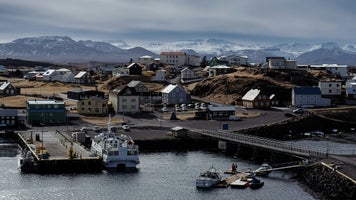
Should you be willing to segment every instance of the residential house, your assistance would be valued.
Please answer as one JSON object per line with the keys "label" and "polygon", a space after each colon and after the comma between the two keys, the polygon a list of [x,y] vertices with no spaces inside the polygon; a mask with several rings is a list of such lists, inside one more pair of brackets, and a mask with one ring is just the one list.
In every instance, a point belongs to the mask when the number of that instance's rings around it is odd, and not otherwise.
{"label": "residential house", "polygon": [[216,57],[212,57],[209,62],[209,65],[212,66],[227,65],[229,65],[229,62],[226,60],[221,60],[221,59]]}
{"label": "residential house", "polygon": [[81,71],[77,74],[76,74],[74,78],[76,83],[81,84],[88,84],[92,83],[92,79],[89,73],[85,71]]}
{"label": "residential house", "polygon": [[250,89],[242,98],[243,106],[247,108],[269,108],[271,105],[270,98],[259,89]]}
{"label": "residential house", "polygon": [[167,104],[165,105],[180,104],[186,104],[191,102],[191,97],[189,93],[185,91],[185,90],[182,86],[175,84],[171,84],[167,86],[161,91],[162,95],[162,103]]}
{"label": "residential house", "polygon": [[350,83],[350,86],[346,88],[346,97],[347,99],[351,99],[355,100],[356,98],[356,83]]}
{"label": "residential house", "polygon": [[115,67],[110,65],[104,66],[105,65],[101,65],[99,66],[94,66],[89,68],[89,71],[91,71],[95,74],[100,74],[109,75],[113,74],[113,72],[115,69]]}
{"label": "residential house", "polygon": [[198,76],[193,70],[189,69],[189,67],[185,67],[182,71],[181,69],[181,82],[184,83],[189,83],[198,81],[202,80],[202,77]]}
{"label": "residential house", "polygon": [[20,94],[20,89],[15,88],[10,82],[6,81],[1,83],[0,84],[0,95],[5,96],[9,96],[16,95]]}
{"label": "residential house", "polygon": [[266,57],[266,64],[263,65],[263,68],[276,69],[296,69],[297,67],[296,61],[294,60],[287,60],[283,57]]}
{"label": "residential house", "polygon": [[322,98],[321,93],[321,91],[319,87],[294,87],[292,90],[292,106],[299,107],[326,107],[331,105],[331,101],[330,99]]}
{"label": "residential house", "polygon": [[141,64],[146,66],[152,63],[153,61],[154,63],[154,58],[151,56],[146,55],[144,56],[139,57],[138,62]]}
{"label": "residential house", "polygon": [[0,125],[1,129],[2,129],[10,127],[14,127],[14,128],[19,126],[24,125],[24,120],[22,117],[18,115],[18,110],[16,109],[0,109]]}
{"label": "residential house", "polygon": [[124,86],[110,91],[109,96],[109,100],[111,103],[113,108],[116,113],[137,113],[141,111],[140,106],[140,94],[136,92],[135,88],[133,87]]}
{"label": "residential house", "polygon": [[75,83],[75,75],[77,75],[73,72],[71,70],[70,72],[66,72],[62,77],[62,78],[61,82],[66,83]]}
{"label": "residential house", "polygon": [[57,70],[53,69],[49,69],[45,71],[42,75],[42,81],[57,81],[62,82],[62,79],[63,75],[67,73],[67,72],[71,72],[70,70],[63,68]]}
{"label": "residential house", "polygon": [[152,77],[152,81],[157,82],[162,82],[166,81],[166,79],[167,71],[165,70],[158,70],[154,73],[156,74]]}
{"label": "residential house", "polygon": [[188,53],[182,52],[161,52],[160,56],[160,60],[163,64],[167,64],[171,65],[176,66],[188,65],[197,66],[200,64],[200,60],[199,56],[191,55],[186,54]]}
{"label": "residential house", "polygon": [[117,68],[112,71],[112,75],[117,77],[128,76],[129,76],[129,69],[125,67],[119,67]]}
{"label": "residential house", "polygon": [[128,66],[127,67],[128,71],[129,69],[129,75],[142,75],[142,70],[143,68],[140,64],[136,63],[132,63]]}
{"label": "residential house", "polygon": [[226,74],[232,73],[237,71],[236,69],[229,67],[225,65],[216,65],[218,66],[213,66],[208,68],[209,77],[210,77]]}
{"label": "residential house", "polygon": [[61,101],[51,100],[27,100],[26,103],[26,107],[27,113],[26,120],[28,124],[36,125],[45,124],[65,124],[67,121],[67,111],[65,107],[65,102]]}
{"label": "residential house", "polygon": [[339,81],[333,80],[323,80],[319,81],[319,87],[321,91],[321,95],[324,96],[341,96],[342,88],[342,82],[340,79]]}
{"label": "residential house", "polygon": [[217,59],[220,61],[222,61],[226,63],[231,66],[231,65],[240,66],[247,66],[248,64],[248,57],[246,56],[239,56],[235,55],[231,55],[229,56],[222,56]]}
{"label": "residential house", "polygon": [[67,92],[67,97],[68,99],[81,100],[89,98],[94,96],[102,98],[105,98],[105,93],[100,91],[94,90],[84,90],[80,88],[78,88]]}
{"label": "residential house", "polygon": [[140,93],[144,93],[149,91],[148,88],[143,82],[135,80],[130,81],[127,85],[128,87],[136,89],[135,90],[135,92]]}
{"label": "residential house", "polygon": [[78,114],[86,115],[105,116],[108,114],[108,105],[107,100],[106,100],[103,98],[95,96],[93,96],[88,98],[80,100],[77,103],[77,110]]}
{"label": "residential house", "polygon": [[269,97],[271,105],[272,106],[279,106],[280,105],[280,101],[276,95],[274,94],[270,95]]}
{"label": "residential house", "polygon": [[342,77],[346,77],[348,74],[347,69],[347,65],[329,64],[323,64],[321,65],[311,65],[310,64],[309,69],[318,70],[324,70],[328,71],[333,74],[338,75]]}

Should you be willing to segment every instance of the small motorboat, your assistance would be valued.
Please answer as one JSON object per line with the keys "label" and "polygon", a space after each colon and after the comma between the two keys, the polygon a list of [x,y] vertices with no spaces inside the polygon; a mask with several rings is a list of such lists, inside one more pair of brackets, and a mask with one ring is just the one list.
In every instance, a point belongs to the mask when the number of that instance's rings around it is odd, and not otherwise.
{"label": "small motorboat", "polygon": [[265,163],[263,163],[259,168],[254,171],[255,175],[260,176],[266,176],[271,172],[272,168],[269,164]]}
{"label": "small motorboat", "polygon": [[249,187],[252,189],[256,189],[261,188],[264,184],[264,182],[259,180],[260,179],[255,178],[254,177],[250,183],[249,182]]}
{"label": "small motorboat", "polygon": [[248,181],[246,176],[243,176],[241,177],[235,181],[230,184],[231,188],[239,188],[243,189],[248,187],[250,183]]}

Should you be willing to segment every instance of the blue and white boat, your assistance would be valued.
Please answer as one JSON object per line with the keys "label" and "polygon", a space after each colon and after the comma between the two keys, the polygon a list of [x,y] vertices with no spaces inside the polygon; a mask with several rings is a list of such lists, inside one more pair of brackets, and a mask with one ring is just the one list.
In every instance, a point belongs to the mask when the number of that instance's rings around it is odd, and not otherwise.
{"label": "blue and white boat", "polygon": [[196,181],[196,187],[203,188],[209,188],[217,184],[222,181],[223,178],[222,173],[220,170],[218,170],[212,166],[212,167],[208,168],[210,169],[200,174]]}

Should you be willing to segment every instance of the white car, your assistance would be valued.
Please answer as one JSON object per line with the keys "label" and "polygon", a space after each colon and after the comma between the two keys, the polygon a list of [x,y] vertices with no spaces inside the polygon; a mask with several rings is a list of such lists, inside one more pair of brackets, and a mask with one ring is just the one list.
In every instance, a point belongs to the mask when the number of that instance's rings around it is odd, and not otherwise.
{"label": "white car", "polygon": [[239,117],[235,116],[229,116],[229,120],[233,121],[237,121],[241,120]]}
{"label": "white car", "polygon": [[167,107],[163,107],[162,110],[162,112],[168,112],[168,108]]}
{"label": "white car", "polygon": [[130,126],[126,124],[124,124],[123,126],[122,124],[122,129],[128,131],[126,130],[130,130]]}
{"label": "white car", "polygon": [[82,131],[88,131],[88,128],[87,127],[83,127],[79,130]]}

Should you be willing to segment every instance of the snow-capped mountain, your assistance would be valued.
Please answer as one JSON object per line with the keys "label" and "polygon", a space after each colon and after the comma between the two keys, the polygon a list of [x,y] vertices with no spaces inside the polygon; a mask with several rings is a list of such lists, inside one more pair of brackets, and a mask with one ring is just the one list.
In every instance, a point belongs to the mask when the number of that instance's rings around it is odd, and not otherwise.
{"label": "snow-capped mountain", "polygon": [[157,55],[147,50],[143,49],[132,51],[119,48],[109,43],[92,41],[91,40],[81,41],[75,41],[68,37],[52,36],[39,37],[23,38],[15,40],[9,43],[4,43],[0,44],[0,57],[7,58],[7,57],[24,59],[42,61],[111,61],[128,62],[131,58],[137,60],[139,56],[146,55],[157,56]]}
{"label": "snow-capped mountain", "polygon": [[296,59],[298,64],[322,64],[326,63],[333,64],[344,64],[356,66],[356,46],[352,44],[348,44],[341,46],[333,42],[313,44],[303,43],[284,43],[272,45],[248,44],[241,44],[224,40],[216,39],[206,39],[190,40],[167,42],[143,43],[142,44],[130,45],[121,40],[108,42],[102,42],[87,40],[75,41],[69,37],[51,36],[23,38],[7,43],[0,44],[0,58],[16,58],[40,61],[107,61],[128,62],[131,58],[135,61],[141,56],[148,55],[155,57],[159,57],[160,52],[167,51],[184,51],[190,54],[210,58],[214,56],[221,56],[234,55],[247,56],[250,63],[261,63],[265,62],[265,58],[273,56],[284,57],[287,59]]}

